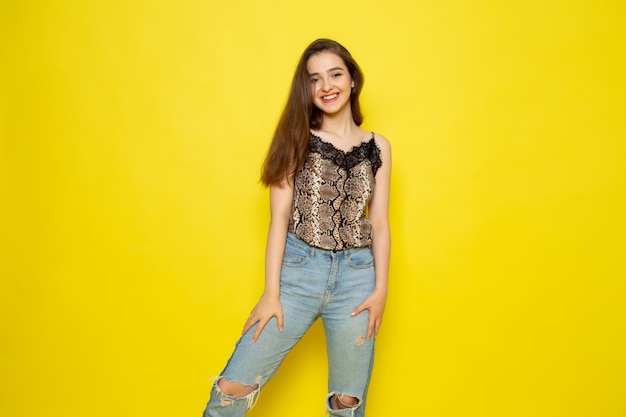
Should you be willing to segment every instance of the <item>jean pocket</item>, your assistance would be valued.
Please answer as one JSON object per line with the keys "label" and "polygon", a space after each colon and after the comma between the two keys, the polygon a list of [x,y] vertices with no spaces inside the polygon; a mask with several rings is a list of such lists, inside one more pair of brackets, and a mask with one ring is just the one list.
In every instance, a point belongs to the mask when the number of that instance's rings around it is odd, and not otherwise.
{"label": "jean pocket", "polygon": [[349,266],[355,269],[366,269],[374,266],[374,259],[373,254],[371,248],[367,247],[353,252],[348,255],[347,260]]}
{"label": "jean pocket", "polygon": [[283,258],[282,265],[288,267],[300,267],[306,265],[310,259],[308,255],[294,251],[286,248]]}

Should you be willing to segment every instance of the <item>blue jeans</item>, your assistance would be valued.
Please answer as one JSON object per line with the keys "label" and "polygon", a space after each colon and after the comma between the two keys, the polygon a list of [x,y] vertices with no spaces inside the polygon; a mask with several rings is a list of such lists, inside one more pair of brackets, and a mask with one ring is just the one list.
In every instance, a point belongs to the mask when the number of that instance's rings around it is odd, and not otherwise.
{"label": "blue jeans", "polygon": [[[280,280],[280,297],[284,318],[284,332],[278,332],[276,318],[271,318],[255,344],[251,342],[255,326],[240,338],[226,367],[213,385],[211,397],[204,412],[204,417],[242,417],[253,406],[262,387],[273,377],[285,357],[316,320],[321,317],[325,329],[329,370],[327,406],[330,416],[363,416],[367,391],[373,365],[374,351],[374,337],[366,341],[369,311],[365,311],[354,317],[349,314],[373,291],[375,284],[374,259],[370,247],[348,249],[335,252],[312,247],[288,233]],[[259,388],[244,398],[236,398],[222,393],[217,384],[220,378]],[[335,394],[356,397],[359,401],[355,407],[338,410],[330,409],[329,400]]]}

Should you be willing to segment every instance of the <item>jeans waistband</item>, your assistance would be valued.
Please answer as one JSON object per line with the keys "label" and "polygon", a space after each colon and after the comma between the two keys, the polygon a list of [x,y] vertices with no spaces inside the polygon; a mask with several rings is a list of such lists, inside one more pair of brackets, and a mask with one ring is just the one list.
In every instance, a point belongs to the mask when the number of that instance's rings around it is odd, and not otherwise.
{"label": "jeans waistband", "polygon": [[356,247],[337,251],[333,250],[325,249],[313,246],[304,241],[300,239],[293,233],[289,232],[287,235],[287,244],[295,246],[301,249],[306,251],[312,258],[316,253],[323,254],[331,254],[334,256],[347,256],[360,250],[369,249],[369,246],[361,247]]}

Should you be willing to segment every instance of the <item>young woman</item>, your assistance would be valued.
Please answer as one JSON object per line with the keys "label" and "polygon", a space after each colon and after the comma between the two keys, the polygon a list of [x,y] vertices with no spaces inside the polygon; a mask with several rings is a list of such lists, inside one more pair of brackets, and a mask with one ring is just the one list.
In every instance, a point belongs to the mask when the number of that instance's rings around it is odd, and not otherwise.
{"label": "young woman", "polygon": [[326,335],[329,366],[329,391],[326,402],[330,416],[363,416],[368,385],[373,365],[374,339],[380,327],[386,302],[390,246],[388,211],[391,165],[391,147],[385,137],[359,128],[363,120],[358,99],[363,85],[363,73],[348,51],[335,41],[320,38],[306,48],[297,66],[288,100],[279,122],[263,167],[262,182],[270,188],[271,218],[266,249],[265,290],[245,323],[242,336],[224,370],[214,385],[203,417],[243,416],[254,404],[261,389],[273,376],[287,354],[318,318],[322,319]]}

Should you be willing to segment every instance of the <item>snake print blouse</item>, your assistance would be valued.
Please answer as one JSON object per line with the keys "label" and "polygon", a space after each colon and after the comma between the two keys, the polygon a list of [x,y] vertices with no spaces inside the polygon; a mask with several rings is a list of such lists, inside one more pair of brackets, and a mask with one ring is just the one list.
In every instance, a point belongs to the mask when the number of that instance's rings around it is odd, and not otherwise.
{"label": "snake print blouse", "polygon": [[346,152],[337,148],[311,132],[309,144],[309,158],[294,180],[294,196],[289,227],[289,231],[309,245],[335,251],[371,245],[371,224],[366,217],[367,206],[372,196],[375,185],[375,176],[382,163],[373,132],[370,139]]}

